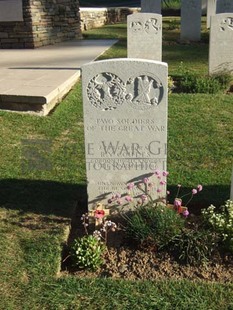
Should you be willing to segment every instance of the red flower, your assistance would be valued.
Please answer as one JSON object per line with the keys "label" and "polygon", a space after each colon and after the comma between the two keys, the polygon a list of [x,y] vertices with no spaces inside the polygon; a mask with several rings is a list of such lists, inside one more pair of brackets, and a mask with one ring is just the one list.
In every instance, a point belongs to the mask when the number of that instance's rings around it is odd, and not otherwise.
{"label": "red flower", "polygon": [[99,219],[103,218],[105,214],[104,210],[95,210],[94,215],[95,218]]}

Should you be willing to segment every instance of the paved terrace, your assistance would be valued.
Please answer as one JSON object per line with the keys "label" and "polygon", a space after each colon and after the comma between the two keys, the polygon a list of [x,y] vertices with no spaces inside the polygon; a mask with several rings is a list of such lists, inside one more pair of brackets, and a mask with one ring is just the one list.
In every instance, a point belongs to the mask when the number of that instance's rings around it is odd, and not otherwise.
{"label": "paved terrace", "polygon": [[80,69],[83,64],[93,61],[95,59],[117,41],[113,40],[76,40],[36,49],[8,50],[4,49],[0,50],[0,109],[15,111],[19,111],[27,113],[31,113],[43,116],[47,115],[55,106],[69,91],[72,87],[80,78]]}

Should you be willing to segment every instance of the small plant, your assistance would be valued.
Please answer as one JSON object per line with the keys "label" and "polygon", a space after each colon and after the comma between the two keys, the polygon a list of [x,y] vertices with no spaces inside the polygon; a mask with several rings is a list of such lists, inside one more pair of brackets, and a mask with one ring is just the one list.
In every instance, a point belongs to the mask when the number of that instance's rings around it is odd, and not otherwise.
{"label": "small plant", "polygon": [[[197,185],[197,187],[192,189],[191,193],[187,193],[182,195],[183,196],[179,196],[180,192],[182,187],[181,184],[178,184],[177,187],[177,193],[174,202],[174,208],[178,213],[182,213],[186,218],[189,214],[189,212],[187,207],[189,203],[190,203],[194,196],[195,195],[199,192],[202,191],[203,187],[201,184]],[[187,200],[184,207],[183,205],[183,201],[185,196],[190,196],[188,200],[188,202]]]}
{"label": "small plant", "polygon": [[[135,182],[131,182],[127,184],[127,193],[121,195],[120,193],[114,194],[108,199],[109,207],[113,206],[116,207],[122,207],[122,212],[126,206],[129,209],[136,209],[141,206],[146,206],[150,205],[154,207],[158,204],[171,207],[179,213],[183,215],[184,217],[188,217],[189,213],[188,209],[188,205],[196,194],[202,190],[203,186],[200,184],[189,193],[184,194],[181,196],[179,196],[181,190],[181,186],[179,183],[177,186],[178,188],[176,196],[174,201],[173,206],[169,204],[168,199],[170,192],[166,190],[166,179],[170,172],[165,171],[155,170],[150,177],[146,177],[142,180]],[[188,196],[190,196],[185,203],[184,198]],[[153,198],[155,196],[158,198]]]}
{"label": "small plant", "polygon": [[168,76],[168,94],[171,94],[172,92],[175,88],[175,86],[173,78],[170,76]]}
{"label": "small plant", "polygon": [[189,93],[205,93],[214,94],[227,89],[229,86],[232,79],[231,75],[223,72],[223,73],[210,76],[201,76],[185,68],[182,62],[181,63],[179,69],[179,70],[180,77],[177,89],[178,88],[180,92]]}
{"label": "small plant", "polygon": [[220,234],[222,243],[225,248],[229,251],[233,253],[233,201],[229,200],[224,205],[220,207],[219,211],[217,211],[215,206],[212,205],[207,208],[202,210],[202,215],[206,224],[210,228],[214,231]]}
{"label": "small plant", "polygon": [[208,261],[217,245],[218,240],[217,235],[205,230],[183,229],[182,232],[174,237],[170,244],[170,249],[173,254],[177,259],[183,263],[197,266],[197,265]]}
{"label": "small plant", "polygon": [[162,205],[149,205],[145,206],[141,206],[139,207],[129,215],[124,214],[123,216],[126,221],[126,231],[127,235],[135,240],[141,244],[146,244],[153,245],[157,248],[161,249],[167,245],[175,235],[179,234],[184,226],[184,219],[177,212],[170,208],[166,206]]}
{"label": "small plant", "polygon": [[169,20],[168,28],[166,29],[171,30],[179,29],[179,24],[177,20],[171,19],[172,20]]}
{"label": "small plant", "polygon": [[[117,229],[117,225],[113,222],[105,218],[105,211],[101,209],[97,209],[92,212],[93,216],[88,213],[83,214],[81,218],[82,223],[86,235],[84,237],[76,238],[73,243],[71,247],[70,255],[72,260],[77,267],[82,268],[86,268],[94,271],[100,267],[104,260],[103,257],[108,251],[107,245],[108,241],[108,235],[110,231],[115,232]],[[94,217],[98,226],[98,228],[93,231],[92,235],[89,235],[88,226],[89,228],[89,222],[91,217]],[[100,206],[98,203],[98,207]]]}
{"label": "small plant", "polygon": [[101,265],[103,262],[103,255],[106,251],[106,247],[104,243],[100,242],[99,239],[94,236],[90,235],[83,236],[85,237],[75,239],[71,248],[71,257],[74,264],[80,268],[86,268],[94,271],[98,269]]}

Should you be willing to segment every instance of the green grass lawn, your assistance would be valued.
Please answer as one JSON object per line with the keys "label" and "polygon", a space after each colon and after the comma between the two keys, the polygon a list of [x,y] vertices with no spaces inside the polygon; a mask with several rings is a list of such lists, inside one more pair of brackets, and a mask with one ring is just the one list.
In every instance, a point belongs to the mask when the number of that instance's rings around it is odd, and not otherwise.
{"label": "green grass lawn", "polygon": [[[86,191],[81,83],[80,81],[49,117],[38,117],[0,111],[0,123],[1,129],[0,144],[1,148],[0,167],[1,176],[0,185],[0,247],[2,251],[0,258],[0,309],[141,309],[204,309],[228,310],[233,309],[233,284],[207,283],[184,281],[139,281],[135,282],[106,279],[82,279],[67,274],[58,276],[62,245],[66,238],[67,227],[77,202],[80,209],[85,208]],[[203,191],[193,201],[193,209],[212,204],[221,205],[229,196],[232,161],[232,147],[233,135],[232,124],[233,96],[222,92],[214,95],[206,94],[169,94],[168,149],[168,167],[170,174],[168,180],[168,186],[172,191],[179,182],[188,190],[200,183],[204,186]],[[163,60],[169,64],[169,76],[179,74],[180,61],[187,68],[201,75],[207,74],[208,66],[208,46],[206,42],[207,31],[203,29],[204,39],[200,44],[184,45],[178,44],[177,40],[179,31],[177,18],[166,18],[164,24],[164,33]],[[119,42],[100,58],[126,57],[126,24],[116,24],[86,32],[87,38],[120,38]]]}

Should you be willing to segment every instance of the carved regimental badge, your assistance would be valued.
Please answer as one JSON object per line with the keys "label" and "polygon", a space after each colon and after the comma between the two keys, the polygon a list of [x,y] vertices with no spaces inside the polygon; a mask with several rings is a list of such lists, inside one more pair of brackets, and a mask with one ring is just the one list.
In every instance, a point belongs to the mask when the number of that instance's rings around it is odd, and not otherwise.
{"label": "carved regimental badge", "polygon": [[158,32],[161,28],[161,26],[156,18],[151,18],[145,21],[136,20],[131,22],[129,26],[131,29],[133,33],[137,34],[140,32],[152,33],[157,34]]}
{"label": "carved regimental badge", "polygon": [[87,90],[87,94],[89,101],[91,105],[103,111],[113,110],[126,103],[130,105],[133,108],[141,110],[146,110],[154,107],[158,105],[161,101],[163,97],[164,92],[164,88],[159,78],[154,75],[150,73],[144,73],[140,75],[134,76],[128,79],[126,83],[125,83],[116,75],[107,71],[106,73],[101,73],[92,78],[88,84]]}
{"label": "carved regimental badge", "polygon": [[233,18],[231,17],[226,17],[228,18],[224,18],[221,23],[220,25],[220,29],[221,31],[225,31],[227,29],[233,30]]}
{"label": "carved regimental badge", "polygon": [[161,82],[158,77],[151,74],[146,73],[135,77],[132,77],[127,81],[126,86],[127,93],[126,98],[127,102],[134,108],[141,110],[146,110],[152,108],[156,106],[161,102],[163,95],[163,87]]}

